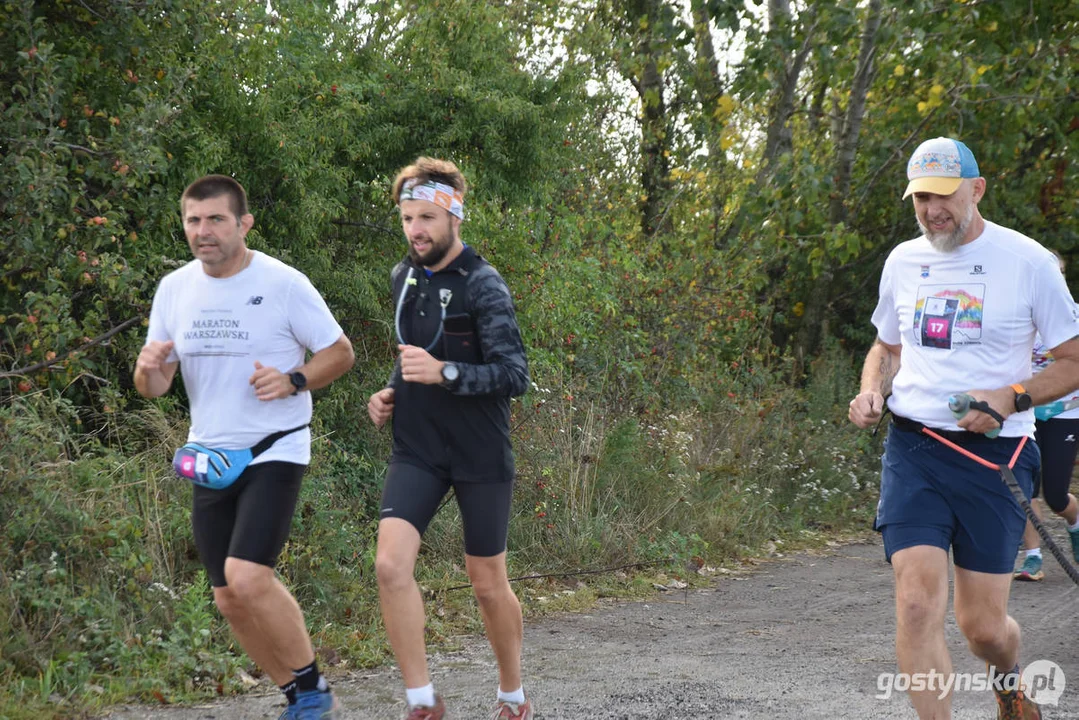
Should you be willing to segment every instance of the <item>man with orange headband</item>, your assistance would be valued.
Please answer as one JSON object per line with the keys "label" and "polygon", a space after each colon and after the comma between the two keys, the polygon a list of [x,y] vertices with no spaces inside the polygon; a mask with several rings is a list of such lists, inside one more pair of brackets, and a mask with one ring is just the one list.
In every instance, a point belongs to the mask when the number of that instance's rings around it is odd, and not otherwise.
{"label": "man with orange headband", "polygon": [[379,427],[393,417],[393,447],[383,493],[375,566],[385,627],[405,682],[409,711],[406,720],[440,720],[445,714],[444,702],[434,691],[426,663],[424,603],[413,575],[422,535],[451,487],[460,509],[465,538],[465,564],[499,668],[499,682],[494,719],[531,720],[534,712],[522,686],[521,659],[523,632],[521,608],[507,578],[506,547],[515,468],[510,440],[510,398],[525,393],[529,380],[527,362],[509,289],[497,271],[460,240],[466,183],[454,163],[422,157],[399,173],[392,187],[408,246],[408,255],[391,273],[399,354],[389,385],[371,396],[368,407],[371,420]]}
{"label": "man with orange headband", "polygon": [[[886,407],[894,414],[882,462],[881,491],[876,522],[895,575],[897,627],[896,648],[900,673],[952,673],[944,632],[948,587],[949,549],[954,557],[954,604],[956,620],[972,652],[987,663],[1001,718],[1031,720],[1042,717],[1019,673],[1020,628],[1007,609],[1014,557],[1025,525],[1025,514],[997,473],[971,458],[1012,467],[1015,477],[1029,498],[1040,455],[1029,438],[1034,434],[1034,406],[1062,396],[1079,386],[1079,323],[1073,301],[1052,253],[1030,238],[983,219],[977,207],[987,188],[971,151],[961,141],[937,137],[920,144],[908,162],[906,197],[912,195],[915,215],[924,235],[895,247],[884,265],[877,307],[872,319],[879,333],[862,369],[861,392],[850,402],[849,419],[863,429],[878,423]],[[928,688],[909,695],[921,719],[951,717],[951,694]],[[1030,356],[1037,331],[1057,358],[1053,366],[1031,378]],[[965,393],[979,407],[957,419],[949,408],[949,396]]]}

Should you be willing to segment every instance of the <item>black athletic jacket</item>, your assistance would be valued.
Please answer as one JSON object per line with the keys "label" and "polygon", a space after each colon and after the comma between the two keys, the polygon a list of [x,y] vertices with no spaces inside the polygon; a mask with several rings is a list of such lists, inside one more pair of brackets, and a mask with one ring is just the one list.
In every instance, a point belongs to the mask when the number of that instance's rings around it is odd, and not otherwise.
{"label": "black athletic jacket", "polygon": [[[401,333],[406,344],[427,348],[435,338],[442,317],[441,304],[445,298],[446,310],[442,338],[427,351],[436,358],[455,363],[460,371],[458,380],[451,387],[404,382],[396,363],[389,385],[395,389],[393,424],[394,441],[391,461],[408,462],[459,482],[497,482],[513,480],[514,464],[509,434],[510,398],[524,394],[529,383],[527,362],[510,291],[497,271],[468,246],[449,266],[431,275],[407,258],[390,272],[394,306],[406,291],[401,314]],[[409,268],[413,268],[414,285],[404,285]]]}

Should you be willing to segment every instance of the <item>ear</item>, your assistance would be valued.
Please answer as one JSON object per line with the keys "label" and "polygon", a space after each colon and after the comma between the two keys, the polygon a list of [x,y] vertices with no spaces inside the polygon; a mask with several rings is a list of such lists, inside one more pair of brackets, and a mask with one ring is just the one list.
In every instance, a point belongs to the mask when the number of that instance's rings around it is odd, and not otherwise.
{"label": "ear", "polygon": [[253,215],[248,213],[241,217],[240,222],[241,230],[243,235],[247,234],[253,226],[255,221]]}
{"label": "ear", "polygon": [[972,185],[972,200],[976,205],[985,194],[986,186],[986,181],[984,177],[973,178]]}
{"label": "ear", "polygon": [[456,216],[457,215],[450,215],[451,223],[451,228],[455,239],[459,239],[460,232],[459,234],[460,227],[462,223],[462,219]]}

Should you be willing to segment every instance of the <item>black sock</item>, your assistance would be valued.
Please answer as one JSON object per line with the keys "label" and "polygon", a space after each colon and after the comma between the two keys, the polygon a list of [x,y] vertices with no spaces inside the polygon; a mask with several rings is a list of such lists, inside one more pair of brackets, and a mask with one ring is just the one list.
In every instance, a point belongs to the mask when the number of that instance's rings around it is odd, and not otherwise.
{"label": "black sock", "polygon": [[317,659],[309,665],[303,668],[293,671],[297,688],[301,692],[307,692],[319,689],[319,684],[320,674],[317,665]]}
{"label": "black sock", "polygon": [[289,705],[294,705],[297,701],[296,695],[297,691],[297,682],[294,680],[280,687],[281,692],[285,695]]}
{"label": "black sock", "polygon": [[994,669],[993,677],[994,689],[998,686],[1002,688],[1004,692],[1014,692],[1020,688],[1020,667],[1018,662],[1013,669],[1004,672]]}

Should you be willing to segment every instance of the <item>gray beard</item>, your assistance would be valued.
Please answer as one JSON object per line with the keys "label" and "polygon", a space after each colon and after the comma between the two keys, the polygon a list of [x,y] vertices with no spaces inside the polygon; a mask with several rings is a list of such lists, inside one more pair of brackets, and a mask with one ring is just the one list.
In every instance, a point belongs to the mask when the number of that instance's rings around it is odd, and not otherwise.
{"label": "gray beard", "polygon": [[962,244],[973,219],[975,205],[971,204],[964,218],[957,226],[955,230],[949,233],[933,233],[918,220],[919,227],[934,249],[942,253],[952,253]]}

